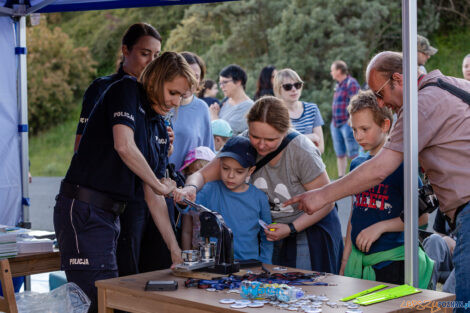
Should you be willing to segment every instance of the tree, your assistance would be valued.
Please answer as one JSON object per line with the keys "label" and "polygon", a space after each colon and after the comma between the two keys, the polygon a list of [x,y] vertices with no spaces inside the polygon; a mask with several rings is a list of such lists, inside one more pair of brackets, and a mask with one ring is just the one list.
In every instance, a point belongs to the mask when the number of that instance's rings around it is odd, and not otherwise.
{"label": "tree", "polygon": [[33,134],[46,129],[55,124],[59,123],[71,110],[75,99],[81,96],[94,71],[94,63],[87,49],[82,47],[76,48],[68,36],[59,28],[49,29],[44,22],[39,25],[27,28],[28,48],[27,60],[28,64],[28,86],[29,120],[30,130]]}

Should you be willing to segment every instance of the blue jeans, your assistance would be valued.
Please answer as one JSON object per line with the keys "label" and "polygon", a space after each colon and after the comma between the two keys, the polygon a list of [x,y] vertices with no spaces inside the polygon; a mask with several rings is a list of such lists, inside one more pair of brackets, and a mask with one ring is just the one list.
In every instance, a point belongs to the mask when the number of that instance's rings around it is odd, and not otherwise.
{"label": "blue jeans", "polygon": [[[470,204],[469,202],[457,216],[455,234],[457,238],[453,256],[453,260],[455,269],[456,285],[456,301],[461,301],[466,302],[470,301],[470,267],[469,263],[470,255]],[[468,311],[462,308],[454,310],[458,313]]]}
{"label": "blue jeans", "polygon": [[341,158],[347,155],[351,159],[358,155],[360,146],[359,146],[354,137],[353,132],[350,126],[346,123],[338,127],[333,126],[335,125],[331,121],[330,128],[334,149],[337,157]]}

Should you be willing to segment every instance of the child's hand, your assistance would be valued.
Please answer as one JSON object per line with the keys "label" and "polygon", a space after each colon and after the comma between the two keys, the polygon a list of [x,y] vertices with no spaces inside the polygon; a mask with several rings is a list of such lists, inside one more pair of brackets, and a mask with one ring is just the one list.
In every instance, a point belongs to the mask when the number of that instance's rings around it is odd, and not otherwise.
{"label": "child's hand", "polygon": [[278,223],[280,224],[274,223],[276,224],[272,224],[268,225],[268,229],[265,229],[264,231],[268,241],[277,241],[282,239],[288,237],[290,233],[290,229],[288,225],[286,224]]}
{"label": "child's hand", "polygon": [[371,245],[382,235],[383,231],[383,227],[381,227],[379,223],[376,223],[362,230],[359,234],[356,239],[356,245],[360,251],[365,252],[369,252]]}
{"label": "child's hand", "polygon": [[163,186],[162,190],[160,190],[160,193],[164,195],[167,195],[174,191],[176,188],[176,182],[171,179],[167,178],[163,178],[162,177],[161,182]]}
{"label": "child's hand", "polygon": [[183,198],[185,198],[189,200],[194,202],[196,199],[196,189],[194,186],[190,185],[182,188],[175,189],[174,194],[174,200],[179,203],[182,203]]}

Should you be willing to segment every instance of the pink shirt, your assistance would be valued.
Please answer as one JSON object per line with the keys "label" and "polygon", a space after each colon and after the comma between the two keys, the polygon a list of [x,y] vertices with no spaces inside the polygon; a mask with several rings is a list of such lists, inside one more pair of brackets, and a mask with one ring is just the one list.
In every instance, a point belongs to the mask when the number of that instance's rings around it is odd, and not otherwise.
{"label": "pink shirt", "polygon": [[[440,203],[441,212],[449,212],[470,200],[470,106],[447,91],[438,87],[430,86],[418,91],[418,141],[419,161],[431,183]],[[389,139],[383,147],[396,151],[403,152],[403,109],[400,109],[395,126],[392,130]],[[419,84],[419,88],[430,82],[434,82],[439,78],[470,93],[470,82],[460,79],[443,75],[438,69],[426,75]]]}

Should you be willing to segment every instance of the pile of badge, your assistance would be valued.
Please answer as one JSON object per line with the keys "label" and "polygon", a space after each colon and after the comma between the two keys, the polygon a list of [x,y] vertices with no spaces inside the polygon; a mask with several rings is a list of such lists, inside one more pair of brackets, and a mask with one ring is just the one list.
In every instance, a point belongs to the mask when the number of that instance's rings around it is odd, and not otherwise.
{"label": "pile of badge", "polygon": [[[232,309],[255,308],[260,308],[266,305],[274,306],[274,308],[307,313],[320,313],[325,305],[331,308],[344,309],[346,313],[363,313],[359,305],[351,302],[332,302],[324,295],[307,295],[300,299],[287,302],[271,301],[267,299],[259,300],[238,299],[228,298],[219,300],[219,303],[224,304],[228,304]],[[235,290],[229,292],[232,293],[236,293]]]}

